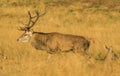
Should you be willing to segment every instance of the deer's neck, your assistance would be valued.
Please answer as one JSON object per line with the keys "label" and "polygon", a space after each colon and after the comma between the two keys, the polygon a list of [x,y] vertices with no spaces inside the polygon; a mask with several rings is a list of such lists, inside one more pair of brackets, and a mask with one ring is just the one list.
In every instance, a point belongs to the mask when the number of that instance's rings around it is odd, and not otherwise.
{"label": "deer's neck", "polygon": [[47,39],[47,33],[39,32],[33,32],[32,36],[30,41],[33,42],[45,42]]}

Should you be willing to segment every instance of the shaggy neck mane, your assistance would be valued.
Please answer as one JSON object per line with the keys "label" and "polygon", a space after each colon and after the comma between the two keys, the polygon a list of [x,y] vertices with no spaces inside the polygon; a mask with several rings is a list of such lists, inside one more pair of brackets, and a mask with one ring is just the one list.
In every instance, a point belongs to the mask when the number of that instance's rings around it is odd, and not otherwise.
{"label": "shaggy neck mane", "polygon": [[44,34],[46,33],[40,32],[33,32],[33,34]]}

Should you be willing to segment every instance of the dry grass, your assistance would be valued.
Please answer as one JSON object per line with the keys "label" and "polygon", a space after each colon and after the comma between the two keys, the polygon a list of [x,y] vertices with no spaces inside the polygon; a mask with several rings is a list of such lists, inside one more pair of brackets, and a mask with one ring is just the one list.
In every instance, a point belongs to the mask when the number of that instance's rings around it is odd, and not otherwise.
{"label": "dry grass", "polygon": [[[20,25],[19,21],[23,21],[26,22],[27,16],[27,11],[29,8],[32,12],[33,11],[37,9],[40,11],[44,12],[44,5],[45,4],[41,3],[39,5],[35,6],[28,6],[30,7],[25,6],[11,7],[1,7],[0,10],[0,33],[1,31],[0,38],[0,76],[119,76],[120,74],[120,69],[119,71],[120,65],[120,61],[112,61],[110,64],[109,59],[107,62],[101,61],[95,61],[91,62],[83,57],[84,56],[76,55],[74,54],[70,52],[70,53],[57,54],[53,55],[48,59],[49,54],[48,54],[44,51],[39,50],[39,51],[34,49],[29,43],[17,43],[16,40],[22,33],[17,30],[18,25]],[[62,5],[64,6],[49,6],[47,10],[47,14],[40,18],[38,22],[33,29],[36,31],[49,32],[57,32],[84,36],[90,40],[91,41],[91,45],[89,51],[89,52],[94,58],[103,59],[106,53],[106,49],[104,47],[105,45],[113,47],[113,51],[120,57],[120,47],[119,49],[120,41],[120,33],[119,35],[120,29],[120,15],[119,11],[113,11],[99,10],[95,8],[85,9],[83,11],[83,7],[79,7],[81,3],[77,2],[79,3],[74,3],[68,6]]]}

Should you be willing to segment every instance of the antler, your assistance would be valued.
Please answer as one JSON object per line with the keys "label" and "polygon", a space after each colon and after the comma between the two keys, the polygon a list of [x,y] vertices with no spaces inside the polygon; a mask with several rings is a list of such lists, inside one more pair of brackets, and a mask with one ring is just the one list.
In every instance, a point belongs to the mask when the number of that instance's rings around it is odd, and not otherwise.
{"label": "antler", "polygon": [[[36,14],[37,15],[32,17],[30,11],[28,11],[29,19],[28,25],[27,23],[28,29],[29,29],[34,26],[35,22],[36,23],[40,16],[39,17],[39,12],[37,11],[35,11]],[[32,18],[33,19],[36,18],[33,22]],[[31,25],[29,24],[32,23]]]}
{"label": "antler", "polygon": [[32,28],[35,24],[39,18],[40,16],[38,11],[35,11],[36,15],[34,16],[31,15],[30,11],[28,11],[29,20],[27,24],[23,24],[22,22],[22,24],[26,26],[22,27],[19,27],[19,30],[24,31],[30,30],[30,28]]}
{"label": "antler", "polygon": [[36,14],[37,15],[33,16],[31,14],[29,10],[28,13],[29,20],[27,24],[25,24],[21,22],[21,23],[26,26],[22,27],[19,27],[18,30],[23,31],[27,31],[31,29],[35,24],[39,18],[40,17],[46,14],[47,10],[47,7],[49,6],[45,6],[45,12],[40,15],[39,16],[39,12],[37,11],[35,11]]}

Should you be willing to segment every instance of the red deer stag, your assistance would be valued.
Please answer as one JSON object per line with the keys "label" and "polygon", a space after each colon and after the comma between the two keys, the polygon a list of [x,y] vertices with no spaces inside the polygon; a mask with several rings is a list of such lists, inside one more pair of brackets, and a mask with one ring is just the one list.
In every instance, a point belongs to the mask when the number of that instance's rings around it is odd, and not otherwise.
{"label": "red deer stag", "polygon": [[75,53],[79,52],[86,53],[90,45],[90,43],[87,39],[82,36],[79,36],[67,34],[63,34],[55,32],[50,33],[36,32],[35,32],[32,30],[31,29],[37,21],[38,19],[41,15],[38,14],[40,13],[36,11],[36,16],[33,16],[32,18],[30,11],[28,11],[29,19],[29,21],[27,25],[26,23],[24,27],[20,27],[19,30],[24,31],[25,31],[23,35],[22,33],[22,36],[17,39],[18,42],[30,42],[34,48],[35,47],[38,50],[46,50],[47,52],[52,54],[53,53],[62,52],[66,52],[71,51]]}

